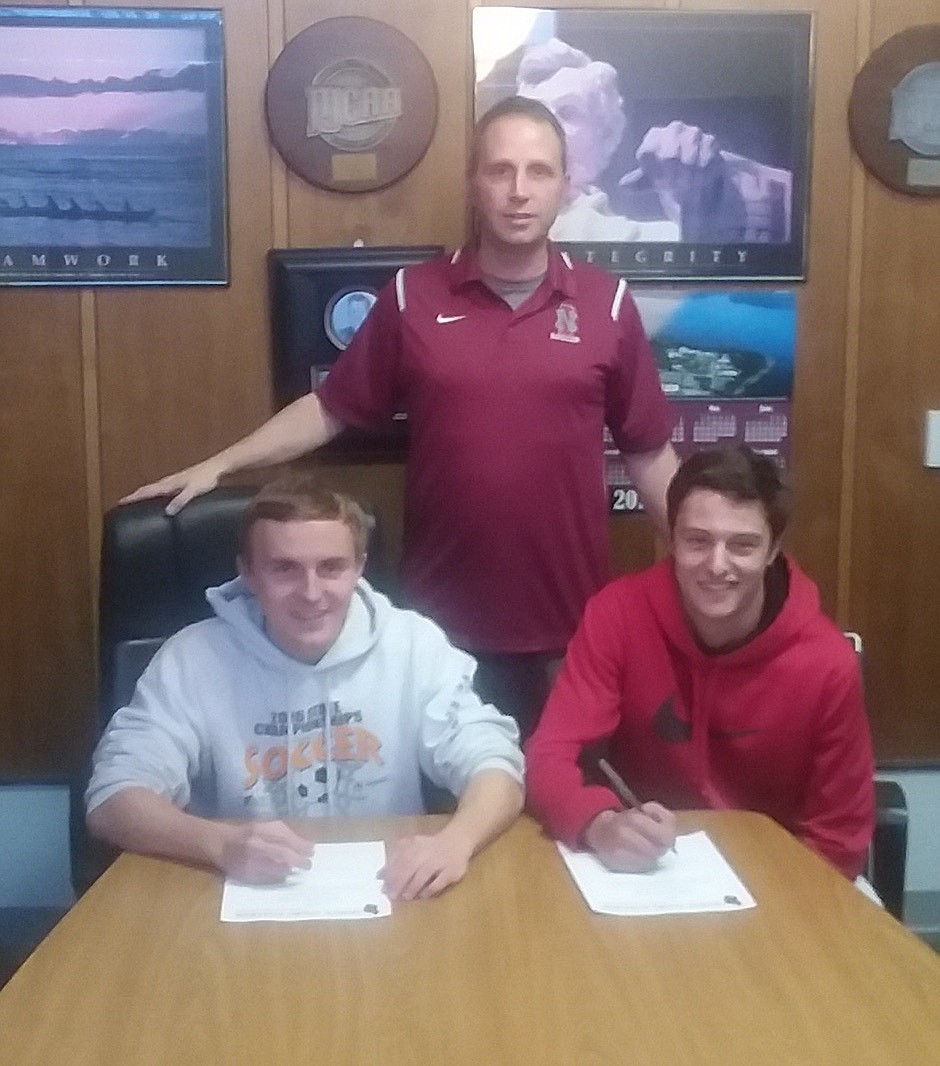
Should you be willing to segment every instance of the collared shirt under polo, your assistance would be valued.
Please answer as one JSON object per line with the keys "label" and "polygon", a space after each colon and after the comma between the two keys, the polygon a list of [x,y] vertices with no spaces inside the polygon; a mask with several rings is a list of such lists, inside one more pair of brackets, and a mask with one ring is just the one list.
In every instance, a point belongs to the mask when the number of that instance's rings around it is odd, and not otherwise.
{"label": "collared shirt under polo", "polygon": [[515,312],[482,283],[476,256],[468,250],[405,269],[382,292],[358,334],[317,391],[326,409],[344,423],[362,427],[382,425],[399,409],[407,412],[411,439],[407,466],[402,579],[410,603],[439,622],[456,643],[471,650],[505,652],[562,650],[572,634],[587,600],[608,578],[608,507],[604,477],[602,432],[606,421],[620,449],[628,453],[654,450],[669,441],[673,420],[634,304],[621,281],[594,266],[572,262],[552,248],[546,279]]}

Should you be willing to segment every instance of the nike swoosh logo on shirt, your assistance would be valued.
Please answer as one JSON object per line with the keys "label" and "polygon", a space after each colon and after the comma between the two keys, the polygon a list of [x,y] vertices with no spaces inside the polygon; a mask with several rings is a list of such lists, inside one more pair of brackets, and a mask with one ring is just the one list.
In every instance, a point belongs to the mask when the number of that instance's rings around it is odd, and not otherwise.
{"label": "nike swoosh logo on shirt", "polygon": [[446,316],[438,313],[436,320],[438,324],[445,324],[450,323],[464,319],[467,315]]}

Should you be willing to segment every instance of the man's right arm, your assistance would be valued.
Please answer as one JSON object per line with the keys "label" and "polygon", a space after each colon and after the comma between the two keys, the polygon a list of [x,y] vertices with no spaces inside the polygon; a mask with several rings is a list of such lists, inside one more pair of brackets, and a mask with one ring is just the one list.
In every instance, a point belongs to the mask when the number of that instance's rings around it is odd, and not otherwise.
{"label": "man's right arm", "polygon": [[625,872],[642,872],[655,868],[660,858],[675,844],[676,816],[657,802],[647,802],[639,808],[621,809],[620,799],[608,786],[586,783],[580,761],[583,750],[610,737],[617,728],[620,702],[620,656],[624,654],[624,637],[610,599],[601,594],[590,601],[580,625],[568,648],[565,661],[536,729],[526,746],[528,803],[533,814],[542,822],[548,832],[571,847],[591,850],[610,869]]}
{"label": "man's right arm", "polygon": [[[318,392],[309,393],[283,409],[253,433],[208,459],[141,488],[123,499],[124,503],[160,495],[173,496],[166,509],[170,515],[180,510],[189,500],[214,488],[222,476],[249,468],[285,462],[316,449],[332,440],[348,424],[361,427],[378,426],[396,414],[398,399],[398,368],[402,345],[401,317],[395,281],[386,285],[349,346],[336,361]],[[320,391],[326,397],[326,406],[320,398]]]}
{"label": "man's right arm", "polygon": [[675,845],[677,821],[674,814],[658,803],[648,802],[641,807],[624,810],[606,810],[596,815],[583,832],[582,839],[587,848],[595,853],[604,865],[615,871],[637,873],[654,869],[662,857]]}
{"label": "man's right arm", "polygon": [[251,883],[267,883],[279,881],[298,868],[309,868],[312,845],[280,821],[233,824],[201,818],[184,812],[168,798],[142,787],[129,787],[114,794],[89,813],[87,823],[92,834],[122,849],[215,867],[229,876]]}
{"label": "man's right arm", "polygon": [[552,835],[574,848],[587,847],[613,870],[636,871],[650,869],[675,842],[676,816],[657,803],[644,803],[640,809],[622,810],[618,796],[605,785],[587,783],[580,762],[584,750],[613,735],[619,723],[623,656],[629,653],[629,639],[623,628],[619,598],[608,589],[591,599],[567,651],[566,658],[534,734],[526,745],[528,803],[533,813]]}
{"label": "man's right arm", "polygon": [[309,393],[280,411],[254,432],[208,459],[144,486],[122,499],[123,504],[162,495],[173,496],[166,508],[167,514],[175,514],[192,499],[213,489],[223,475],[249,468],[285,462],[322,446],[335,437],[344,427],[343,423],[326,411],[316,393]]}
{"label": "man's right arm", "polygon": [[584,830],[601,811],[616,811],[621,805],[615,793],[606,785],[586,783],[580,763],[583,751],[610,738],[618,728],[620,699],[620,657],[626,653],[616,608],[606,590],[589,600],[583,618],[567,649],[565,659],[535,731],[525,746],[527,798],[530,809],[552,836],[573,847],[582,847]]}
{"label": "man's right arm", "polygon": [[310,847],[280,822],[231,824],[190,815],[186,810],[192,800],[191,787],[205,752],[207,724],[195,709],[202,705],[201,691],[192,688],[193,664],[207,674],[203,684],[210,684],[212,656],[195,626],[167,640],[140,677],[130,702],[116,711],[95,750],[93,771],[86,795],[90,833],[124,849],[209,865],[246,880],[267,881],[282,879],[290,865],[304,865]]}

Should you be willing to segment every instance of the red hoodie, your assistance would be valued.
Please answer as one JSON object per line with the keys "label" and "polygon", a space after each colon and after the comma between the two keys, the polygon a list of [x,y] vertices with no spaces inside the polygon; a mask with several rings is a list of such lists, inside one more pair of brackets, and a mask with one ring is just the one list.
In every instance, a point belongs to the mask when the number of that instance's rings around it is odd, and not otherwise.
{"label": "red hoodie", "polygon": [[673,808],[747,809],[766,813],[851,878],[861,873],[874,826],[873,759],[856,655],[838,628],[821,612],[817,586],[786,556],[790,585],[785,604],[768,627],[740,648],[724,653],[708,653],[697,644],[684,614],[670,559],[613,582],[590,600],[538,728],[526,746],[529,807],[553,835],[576,847],[587,824],[601,811],[622,806],[613,792],[603,785],[586,785],[577,761],[584,747],[610,738],[610,760],[641,799],[654,799]]}

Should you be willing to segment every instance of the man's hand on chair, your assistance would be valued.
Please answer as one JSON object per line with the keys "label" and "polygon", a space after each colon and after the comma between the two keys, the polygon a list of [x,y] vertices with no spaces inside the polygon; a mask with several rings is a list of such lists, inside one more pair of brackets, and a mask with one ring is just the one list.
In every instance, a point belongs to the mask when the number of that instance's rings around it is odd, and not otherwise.
{"label": "man's hand on chair", "polygon": [[174,515],[194,498],[210,491],[217,486],[220,478],[225,471],[217,457],[213,457],[141,487],[121,499],[120,503],[125,504],[161,496],[172,496],[164,509],[168,515]]}

